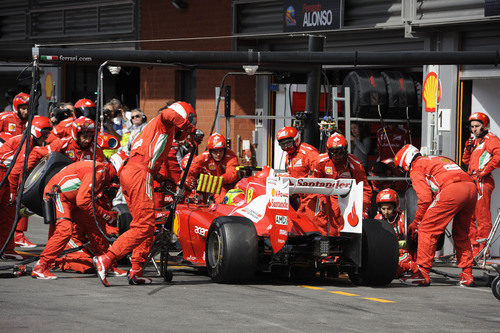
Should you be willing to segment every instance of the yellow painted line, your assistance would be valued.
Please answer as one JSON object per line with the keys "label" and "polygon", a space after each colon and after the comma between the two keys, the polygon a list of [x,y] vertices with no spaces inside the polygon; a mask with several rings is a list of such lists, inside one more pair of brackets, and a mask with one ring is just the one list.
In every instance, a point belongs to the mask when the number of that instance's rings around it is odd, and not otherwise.
{"label": "yellow painted line", "polygon": [[20,251],[16,250],[15,252],[21,255],[28,256],[33,256],[33,257],[41,255],[38,253],[28,252]]}
{"label": "yellow painted line", "polygon": [[377,302],[386,303],[395,303],[395,301],[388,300],[376,298],[370,298],[364,297],[364,299],[365,299]]}
{"label": "yellow painted line", "polygon": [[301,287],[314,290],[325,290],[325,288],[311,286],[305,285],[300,285],[300,287]]}
{"label": "yellow painted line", "polygon": [[346,292],[338,291],[329,291],[329,293],[337,294],[347,296],[359,296],[361,295]]}

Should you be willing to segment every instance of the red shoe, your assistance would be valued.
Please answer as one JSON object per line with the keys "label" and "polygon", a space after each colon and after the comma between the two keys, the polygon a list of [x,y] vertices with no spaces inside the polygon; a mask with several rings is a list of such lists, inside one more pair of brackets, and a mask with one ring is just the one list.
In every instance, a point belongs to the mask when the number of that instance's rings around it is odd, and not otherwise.
{"label": "red shoe", "polygon": [[51,272],[50,271],[46,263],[39,261],[32,271],[32,277],[38,279],[57,279],[57,276]]}
{"label": "red shoe", "polygon": [[458,274],[460,279],[458,283],[459,286],[470,287],[476,286],[475,285],[474,278],[472,274],[472,270],[470,268],[466,269],[468,268],[464,269],[462,273]]}
{"label": "red shoe", "polygon": [[430,284],[430,278],[429,273],[428,273],[421,267],[417,266],[417,269],[411,276],[398,279],[404,284],[414,286],[429,286]]}
{"label": "red shoe", "polygon": [[7,250],[2,254],[1,259],[8,260],[24,260],[25,258],[24,256],[20,255],[14,251],[9,251]]}
{"label": "red shoe", "polygon": [[93,257],[93,264],[96,270],[97,274],[104,286],[108,287],[110,285],[109,284],[106,278],[108,271],[111,269],[112,261],[105,253],[104,255],[98,256]]}
{"label": "red shoe", "polygon": [[15,234],[14,238],[15,246],[25,248],[33,248],[37,246],[37,245],[29,241],[26,237],[23,232],[20,232],[16,231]]}
{"label": "red shoe", "polygon": [[130,285],[141,285],[150,284],[152,283],[152,279],[144,277],[143,274],[143,269],[135,270],[131,269],[129,272],[128,279]]}
{"label": "red shoe", "polygon": [[127,276],[128,272],[124,270],[122,270],[116,267],[113,267],[108,271],[107,276],[120,277],[122,277]]}

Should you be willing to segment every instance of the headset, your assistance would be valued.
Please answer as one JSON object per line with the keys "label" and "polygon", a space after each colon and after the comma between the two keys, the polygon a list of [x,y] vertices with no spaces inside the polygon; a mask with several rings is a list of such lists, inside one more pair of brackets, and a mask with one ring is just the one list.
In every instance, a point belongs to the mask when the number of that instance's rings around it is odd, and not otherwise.
{"label": "headset", "polygon": [[133,112],[138,112],[141,116],[142,123],[146,123],[147,121],[147,117],[141,109],[137,108],[138,109],[134,109],[130,112],[132,113]]}

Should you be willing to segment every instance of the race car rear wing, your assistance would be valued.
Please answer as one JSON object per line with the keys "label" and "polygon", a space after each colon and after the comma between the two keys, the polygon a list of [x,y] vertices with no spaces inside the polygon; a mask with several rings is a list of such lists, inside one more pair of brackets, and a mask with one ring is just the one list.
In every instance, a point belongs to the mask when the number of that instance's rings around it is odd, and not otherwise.
{"label": "race car rear wing", "polygon": [[363,182],[358,183],[353,179],[304,178],[280,177],[267,177],[266,192],[269,208],[274,209],[282,209],[289,206],[289,196],[293,194],[318,194],[330,196],[336,195],[343,218],[344,222],[344,226],[341,232],[345,232],[361,234],[362,230],[363,194]]}

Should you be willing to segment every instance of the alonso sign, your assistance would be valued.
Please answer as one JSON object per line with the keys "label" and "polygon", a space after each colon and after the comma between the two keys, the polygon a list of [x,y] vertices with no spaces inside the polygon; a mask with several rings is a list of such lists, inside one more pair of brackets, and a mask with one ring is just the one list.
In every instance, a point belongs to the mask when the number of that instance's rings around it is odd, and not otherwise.
{"label": "alonso sign", "polygon": [[338,29],[342,26],[343,10],[343,0],[284,0],[284,23],[283,30],[286,32],[320,30]]}

